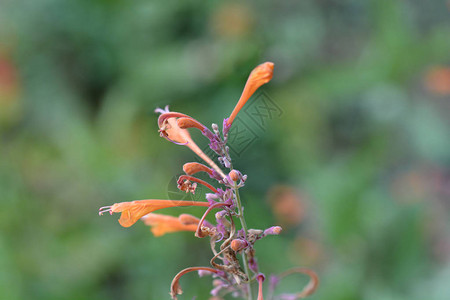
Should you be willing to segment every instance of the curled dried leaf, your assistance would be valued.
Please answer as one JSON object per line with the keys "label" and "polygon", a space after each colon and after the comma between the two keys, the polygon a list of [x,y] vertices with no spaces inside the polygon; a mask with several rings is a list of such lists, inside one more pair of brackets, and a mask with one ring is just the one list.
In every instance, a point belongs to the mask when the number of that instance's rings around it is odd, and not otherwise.
{"label": "curled dried leaf", "polygon": [[195,271],[201,271],[199,270],[207,271],[213,273],[218,273],[218,270],[208,267],[189,267],[179,272],[173,279],[171,284],[170,293],[172,299],[176,300],[178,295],[182,294],[182,290],[179,284],[179,281],[181,277],[187,273]]}
{"label": "curled dried leaf", "polygon": [[295,299],[299,299],[304,298],[314,293],[317,288],[318,288],[319,284],[319,278],[317,274],[313,271],[309,269],[305,268],[293,268],[282,273],[279,277],[281,279],[285,277],[295,273],[309,275],[310,279],[308,283],[299,293],[295,294]]}

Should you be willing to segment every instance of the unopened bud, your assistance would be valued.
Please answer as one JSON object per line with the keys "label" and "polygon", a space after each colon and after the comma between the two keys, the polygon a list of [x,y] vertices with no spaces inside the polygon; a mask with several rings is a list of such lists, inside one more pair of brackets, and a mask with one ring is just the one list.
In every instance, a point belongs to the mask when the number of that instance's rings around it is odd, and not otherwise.
{"label": "unopened bud", "polygon": [[218,134],[219,132],[219,128],[217,124],[213,123],[212,126],[212,130],[213,128],[214,133]]}
{"label": "unopened bud", "polygon": [[220,211],[215,214],[215,218],[216,218],[218,224],[221,224],[227,227],[231,227],[231,223],[227,220],[226,216],[228,213],[227,211],[223,210],[221,211]]}
{"label": "unopened bud", "polygon": [[198,270],[198,274],[200,278],[201,277],[213,274],[212,272],[205,270]]}
{"label": "unopened bud", "polygon": [[206,193],[205,197],[207,201],[211,204],[214,204],[217,199],[219,199],[219,198],[216,194],[210,193]]}
{"label": "unopened bud", "polygon": [[222,164],[223,162],[223,164],[226,168],[230,168],[231,167],[231,163],[230,162],[228,159],[229,158],[223,157]]}
{"label": "unopened bud", "polygon": [[223,284],[222,280],[218,279],[214,279],[212,283],[213,286],[219,286],[223,285]]}
{"label": "unopened bud", "polygon": [[249,99],[254,92],[262,85],[270,81],[273,75],[273,71],[274,65],[272,62],[265,62],[265,63],[258,65],[250,74],[246,84],[239,100],[236,106],[233,110],[230,116],[227,120],[227,125],[231,126],[235,118],[238,113]]}
{"label": "unopened bud", "polygon": [[232,170],[231,172],[230,170],[229,177],[235,182],[239,180],[239,174],[236,170]]}
{"label": "unopened bud", "polygon": [[258,236],[262,234],[263,232],[262,230],[258,229],[249,229],[248,232],[249,235],[254,235]]}
{"label": "unopened bud", "polygon": [[269,228],[264,231],[264,235],[279,235],[281,233],[282,229],[282,227],[278,226],[274,226]]}
{"label": "unopened bud", "polygon": [[242,250],[248,246],[248,243],[244,240],[238,239],[234,239],[231,243],[231,248],[236,252],[238,252]]}
{"label": "unopened bud", "polygon": [[183,171],[188,175],[192,175],[202,171],[207,173],[211,175],[212,174],[212,170],[206,166],[202,164],[195,162],[190,162],[183,165]]}
{"label": "unopened bud", "polygon": [[215,218],[217,219],[221,219],[225,217],[227,213],[227,211],[223,210],[221,211],[220,211],[215,214]]}

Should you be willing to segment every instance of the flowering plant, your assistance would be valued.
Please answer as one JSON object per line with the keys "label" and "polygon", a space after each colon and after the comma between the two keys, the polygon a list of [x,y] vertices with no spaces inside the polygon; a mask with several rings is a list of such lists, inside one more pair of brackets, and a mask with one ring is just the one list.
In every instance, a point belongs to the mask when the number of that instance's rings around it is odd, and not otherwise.
{"label": "flowering plant", "polygon": [[[155,109],[160,114],[158,121],[160,135],[171,142],[188,147],[208,165],[192,162],[184,164],[183,169],[186,175],[179,176],[177,183],[179,190],[194,194],[198,183],[211,190],[205,197],[205,201],[165,200],[152,199],[118,203],[100,208],[99,214],[106,213],[121,213],[119,223],[125,227],[130,227],[140,219],[149,226],[156,237],[167,233],[181,231],[194,231],[197,238],[209,237],[212,254],[209,267],[189,267],[179,272],[173,279],[170,290],[171,299],[177,299],[177,295],[182,293],[179,282],[180,278],[187,273],[197,271],[199,276],[210,275],[213,279],[212,299],[219,299],[230,292],[234,297],[252,299],[252,283],[258,282],[258,300],[263,300],[263,282],[266,276],[260,272],[255,253],[255,242],[269,235],[279,235],[282,229],[280,226],[273,226],[264,230],[248,228],[239,192],[247,180],[247,176],[234,169],[227,144],[229,131],[237,114],[258,88],[272,79],[274,63],[267,62],[257,66],[251,73],[239,101],[229,117],[224,119],[221,133],[217,124],[212,124],[212,131],[194,118],[178,112],[169,111],[168,105],[165,109]],[[267,293],[268,299],[291,300],[303,298],[313,293],[318,285],[318,278],[315,272],[304,268],[294,268],[279,275],[271,275]],[[310,276],[310,281],[299,293],[274,295],[275,289],[281,279],[293,273],[302,273]],[[201,218],[186,214],[182,214],[177,217],[153,213],[159,209],[182,206],[201,206],[207,208]],[[229,171],[225,172],[213,160],[202,151],[192,139],[189,133],[190,128],[199,130],[209,141],[209,147],[217,154],[220,165]],[[205,172],[222,187],[217,188],[203,180],[193,176],[200,172]],[[205,221],[206,216],[213,210],[218,210],[215,214],[215,224]],[[238,255],[242,255],[242,261],[238,260]]]}

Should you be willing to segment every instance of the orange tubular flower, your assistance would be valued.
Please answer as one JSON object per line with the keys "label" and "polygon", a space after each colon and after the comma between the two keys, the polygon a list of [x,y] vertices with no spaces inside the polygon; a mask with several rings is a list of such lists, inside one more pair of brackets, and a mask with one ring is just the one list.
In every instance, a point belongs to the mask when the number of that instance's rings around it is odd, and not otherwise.
{"label": "orange tubular flower", "polygon": [[189,148],[202,159],[208,164],[219,174],[224,178],[226,177],[222,170],[212,161],[212,159],[205,154],[192,139],[187,129],[181,128],[178,124],[178,118],[180,118],[180,123],[184,126],[188,127],[192,124],[192,127],[198,126],[202,126],[202,125],[187,115],[181,113],[168,111],[168,107],[166,112],[160,109],[156,111],[163,113],[158,117],[158,122],[160,135],[168,140],[178,144],[187,146]]}
{"label": "orange tubular flower", "polygon": [[147,225],[151,227],[151,232],[157,237],[161,236],[167,233],[182,231],[190,231],[194,232],[197,230],[197,226],[199,219],[197,219],[197,224],[185,224],[181,221],[179,217],[176,217],[168,215],[150,213],[142,217],[143,222]]}
{"label": "orange tubular flower", "polygon": [[106,212],[113,213],[121,213],[121,218],[120,216],[119,223],[124,227],[130,227],[135,223],[142,217],[150,213],[160,209],[172,207],[187,206],[199,206],[208,207],[210,203],[206,202],[191,201],[175,200],[164,200],[150,199],[148,200],[139,200],[128,202],[115,203],[114,205],[102,207],[99,212],[100,215]]}
{"label": "orange tubular flower", "polygon": [[240,98],[238,102],[227,121],[227,125],[231,126],[236,116],[248,100],[259,87],[268,82],[272,79],[273,73],[274,64],[271,62],[265,62],[265,63],[258,65],[250,74],[243,91]]}
{"label": "orange tubular flower", "polygon": [[262,274],[258,274],[256,277],[258,281],[259,288],[258,289],[258,298],[256,299],[260,300],[264,300],[263,297],[262,284],[265,279],[264,275]]}
{"label": "orange tubular flower", "polygon": [[200,220],[200,219],[196,217],[189,214],[180,214],[178,218],[181,223],[181,224],[186,225],[195,225],[197,226]]}
{"label": "orange tubular flower", "polygon": [[192,139],[190,135],[188,130],[180,128],[177,123],[177,118],[182,117],[189,117],[186,115],[181,113],[173,112],[168,112],[160,115],[158,119],[159,131],[161,136],[175,143],[185,145],[191,144],[195,144]]}

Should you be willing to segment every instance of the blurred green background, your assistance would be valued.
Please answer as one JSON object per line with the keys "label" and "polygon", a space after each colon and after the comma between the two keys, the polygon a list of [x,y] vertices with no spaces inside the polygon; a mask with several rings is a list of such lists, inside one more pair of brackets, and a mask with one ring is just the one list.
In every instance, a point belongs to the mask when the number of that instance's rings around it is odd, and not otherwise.
{"label": "blurred green background", "polygon": [[[126,230],[117,223],[118,215],[98,217],[98,207],[124,201],[149,198],[167,198],[173,176],[181,172],[182,163],[196,159],[187,148],[174,145],[158,137],[155,108],[169,104],[172,110],[188,113],[206,124],[219,123],[231,112],[253,67],[267,60],[275,63],[274,79],[262,88],[266,97],[280,108],[281,114],[267,118],[262,128],[243,111],[240,116],[257,138],[235,159],[235,166],[250,177],[242,193],[249,227],[264,228],[281,223],[284,227],[283,235],[264,239],[256,247],[263,273],[277,273],[293,266],[307,266],[319,272],[321,285],[312,299],[359,299],[376,300],[450,299],[450,22],[448,1],[330,0],[223,2],[218,1],[70,0],[0,0],[0,299],[166,299],[171,279],[181,269],[193,265],[207,265],[211,256],[207,240],[195,239],[191,233],[178,233],[155,238],[141,222]],[[191,275],[182,279],[183,299],[207,299],[211,280]],[[280,287],[279,291],[298,291],[307,280],[294,276]],[[199,215],[201,210],[189,208],[164,211],[175,214],[185,211]],[[201,136],[194,135],[202,146],[207,145]]]}

